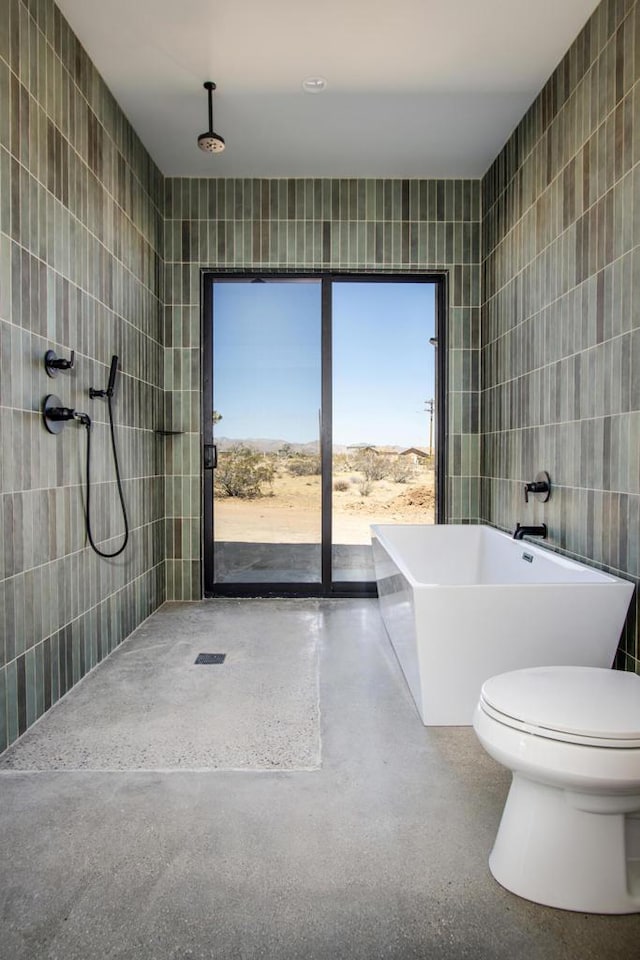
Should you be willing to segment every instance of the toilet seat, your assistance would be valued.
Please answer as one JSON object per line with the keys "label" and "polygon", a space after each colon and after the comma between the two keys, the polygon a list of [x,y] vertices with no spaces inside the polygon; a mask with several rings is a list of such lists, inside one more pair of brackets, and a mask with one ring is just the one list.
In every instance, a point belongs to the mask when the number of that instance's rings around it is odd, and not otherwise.
{"label": "toilet seat", "polygon": [[640,676],[632,673],[591,667],[555,666],[523,669],[490,678],[482,686],[479,707],[486,715],[505,726],[534,736],[578,745],[630,750],[640,748]]}

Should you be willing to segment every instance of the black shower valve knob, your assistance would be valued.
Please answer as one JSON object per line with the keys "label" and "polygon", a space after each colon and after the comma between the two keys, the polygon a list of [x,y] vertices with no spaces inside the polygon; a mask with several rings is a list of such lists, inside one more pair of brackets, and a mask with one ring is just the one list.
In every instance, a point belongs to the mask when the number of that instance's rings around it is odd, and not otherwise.
{"label": "black shower valve knob", "polygon": [[48,408],[47,413],[48,419],[58,422],[68,421],[74,419],[75,412],[73,408],[62,406],[56,406]]}
{"label": "black shower valve knob", "polygon": [[57,434],[61,432],[68,421],[75,421],[89,428],[91,427],[91,421],[89,417],[86,413],[80,412],[70,407],[64,406],[58,397],[54,395],[49,395],[43,400],[42,411],[45,426],[49,433]]}
{"label": "black shower valve knob", "polygon": [[69,359],[59,358],[53,350],[48,350],[45,354],[44,361],[45,369],[48,376],[53,378],[57,376],[59,371],[65,371],[73,369],[75,364],[75,352],[73,349]]}
{"label": "black shower valve knob", "polygon": [[544,471],[540,471],[533,482],[528,482],[524,484],[524,497],[525,503],[529,503],[529,494],[537,495],[537,499],[541,500],[541,502],[546,502],[550,499],[551,485],[550,478],[548,472]]}

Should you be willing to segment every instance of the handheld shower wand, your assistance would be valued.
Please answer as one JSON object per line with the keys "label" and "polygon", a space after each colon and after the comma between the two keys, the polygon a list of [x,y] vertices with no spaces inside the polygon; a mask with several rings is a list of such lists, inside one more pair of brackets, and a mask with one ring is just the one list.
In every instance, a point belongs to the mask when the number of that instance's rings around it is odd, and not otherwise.
{"label": "handheld shower wand", "polygon": [[114,396],[116,378],[118,367],[119,359],[117,355],[113,355],[112,357],[109,376],[108,385],[106,390],[97,390],[93,388],[88,389],[90,398],[105,398],[110,399]]}
{"label": "handheld shower wand", "polygon": [[117,487],[124,521],[124,539],[119,549],[111,553],[107,553],[100,550],[95,543],[91,529],[90,506],[91,489],[90,474],[91,448],[91,439],[90,420],[87,432],[86,490],[86,519],[87,535],[92,549],[100,556],[106,558],[113,558],[122,553],[127,545],[129,537],[129,526],[120,473],[120,469],[116,444],[112,405],[112,399],[114,395],[119,359],[117,355],[112,355],[107,390],[97,390],[90,387],[89,394],[90,398],[106,398],[107,402],[111,440],[116,476]]}

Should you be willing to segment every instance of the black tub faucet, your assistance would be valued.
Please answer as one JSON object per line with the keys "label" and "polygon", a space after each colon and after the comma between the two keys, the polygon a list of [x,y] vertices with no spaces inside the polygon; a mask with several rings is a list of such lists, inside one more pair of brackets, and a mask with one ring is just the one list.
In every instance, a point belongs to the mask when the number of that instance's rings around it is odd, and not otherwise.
{"label": "black tub faucet", "polygon": [[546,539],[547,537],[547,527],[545,523],[537,525],[523,525],[517,523],[516,528],[513,534],[513,539],[518,540],[522,540],[524,536],[534,536]]}

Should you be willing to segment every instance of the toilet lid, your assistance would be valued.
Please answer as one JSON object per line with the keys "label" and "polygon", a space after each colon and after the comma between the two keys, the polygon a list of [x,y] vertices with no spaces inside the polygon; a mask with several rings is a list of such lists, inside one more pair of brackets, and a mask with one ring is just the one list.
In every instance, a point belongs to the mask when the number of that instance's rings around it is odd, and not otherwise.
{"label": "toilet lid", "polygon": [[482,685],[481,699],[494,717],[509,725],[529,730],[539,735],[576,742],[583,738],[585,742],[609,741],[609,745],[633,748],[640,746],[640,676],[633,673],[592,667],[554,666],[519,670],[492,677]]}

